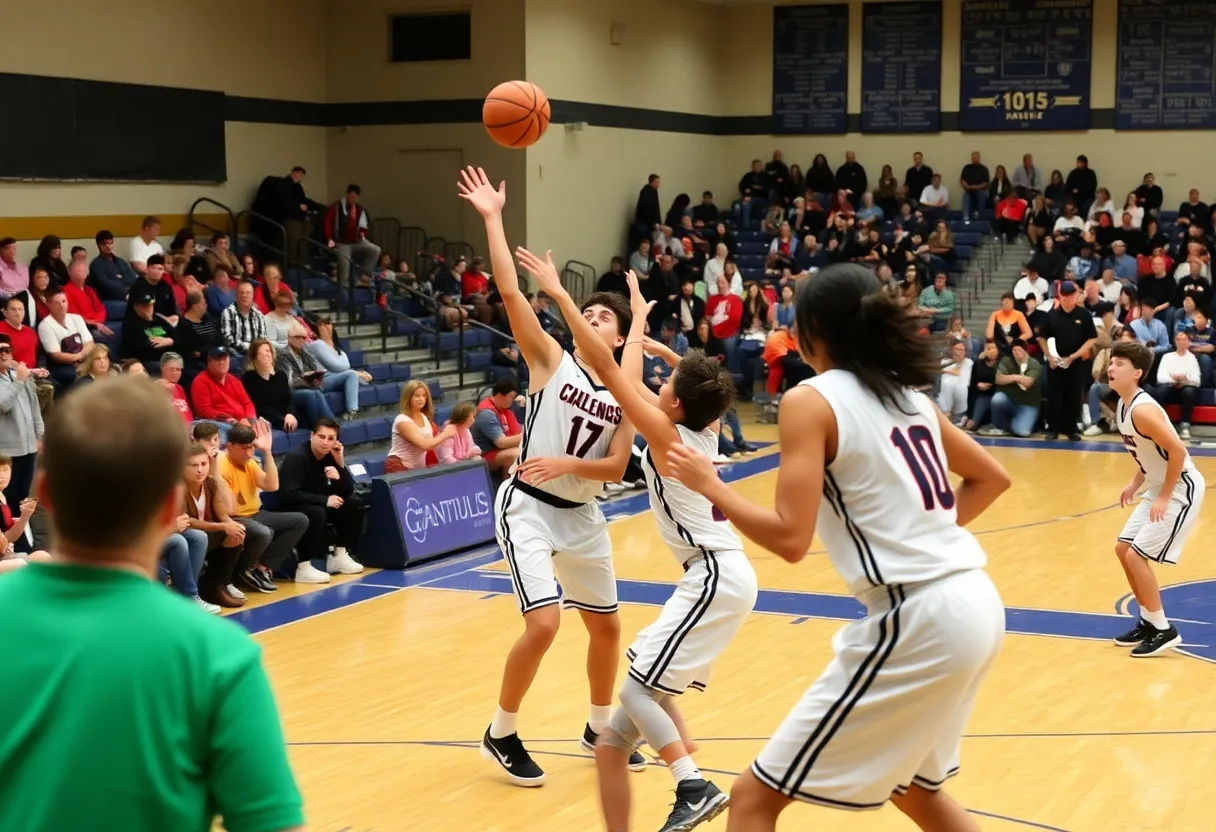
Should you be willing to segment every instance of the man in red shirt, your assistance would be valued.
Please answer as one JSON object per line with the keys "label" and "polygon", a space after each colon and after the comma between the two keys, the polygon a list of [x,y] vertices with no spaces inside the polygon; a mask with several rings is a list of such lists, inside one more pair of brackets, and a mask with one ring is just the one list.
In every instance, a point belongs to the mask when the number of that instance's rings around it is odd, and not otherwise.
{"label": "man in red shirt", "polygon": [[74,261],[68,266],[69,281],[63,288],[68,301],[68,312],[82,317],[88,326],[98,334],[107,337],[113,336],[113,331],[106,326],[107,313],[104,305],[94,287],[86,285],[88,274],[88,263]]}
{"label": "man in red shirt", "polygon": [[518,385],[514,377],[508,376],[494,383],[491,394],[479,404],[470,435],[481,450],[490,471],[503,478],[519,456],[522,437],[522,428],[512,409],[516,399]]}
{"label": "man in red shirt", "polygon": [[30,371],[35,380],[40,409],[44,415],[48,412],[54,399],[55,387],[49,376],[49,371],[43,367],[38,366],[38,354],[39,338],[36,330],[32,327],[24,325],[25,311],[24,304],[20,296],[12,296],[4,303],[3,318],[0,322],[0,333],[9,337],[12,348],[14,362],[24,364]]}
{"label": "man in red shirt", "polygon": [[218,422],[222,436],[226,439],[227,431],[234,425],[240,423],[251,427],[256,424],[257,418],[254,406],[240,380],[229,373],[231,352],[225,347],[215,347],[208,352],[206,370],[195,378],[191,386],[191,397],[197,419]]}

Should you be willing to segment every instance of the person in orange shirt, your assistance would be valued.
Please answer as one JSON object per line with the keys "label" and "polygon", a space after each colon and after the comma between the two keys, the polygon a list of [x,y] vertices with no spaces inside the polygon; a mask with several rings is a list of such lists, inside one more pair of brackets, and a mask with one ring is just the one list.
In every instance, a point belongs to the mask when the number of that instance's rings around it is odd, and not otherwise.
{"label": "person in orange shirt", "polygon": [[986,340],[995,342],[1006,355],[1009,351],[1009,345],[1016,339],[1028,340],[1033,337],[1032,330],[1023,313],[1014,308],[1015,296],[1013,292],[1006,292],[1001,297],[1001,307],[990,315],[986,330]]}
{"label": "person in orange shirt", "polygon": [[113,331],[106,326],[107,313],[104,305],[95,289],[86,284],[89,272],[87,263],[74,261],[68,268],[69,280],[63,289],[68,301],[68,313],[80,315],[84,319],[88,327],[100,335],[108,337],[113,335]]}

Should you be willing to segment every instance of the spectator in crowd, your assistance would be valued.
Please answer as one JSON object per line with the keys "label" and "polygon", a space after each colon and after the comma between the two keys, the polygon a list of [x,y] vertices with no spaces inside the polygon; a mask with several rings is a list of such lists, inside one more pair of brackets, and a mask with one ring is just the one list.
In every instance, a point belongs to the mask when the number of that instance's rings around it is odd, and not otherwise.
{"label": "spectator in crowd", "polygon": [[942,185],[942,178],[940,174],[934,173],[931,178],[930,183],[919,195],[920,208],[927,219],[934,221],[948,210],[950,197],[948,189]]}
{"label": "spectator in crowd", "polygon": [[207,303],[202,293],[195,291],[186,294],[186,307],[176,327],[175,347],[186,363],[184,372],[187,386],[192,383],[194,377],[204,369],[208,353],[214,348],[223,346],[218,325],[215,320],[207,314]]}
{"label": "spectator in crowd", "polygon": [[977,431],[989,423],[991,415],[991,403],[996,391],[996,373],[1002,353],[995,342],[987,340],[980,356],[973,364],[971,370],[970,385],[968,390],[967,417],[961,426],[968,431]]}
{"label": "spectator in crowd", "polygon": [[[55,565],[26,569],[3,580],[4,634],[11,653],[5,661],[5,700],[19,705],[22,725],[38,742],[38,755],[59,761],[54,767],[40,766],[27,749],[8,744],[0,754],[0,764],[7,772],[34,765],[46,791],[26,794],[26,776],[9,781],[4,816],[29,818],[26,828],[207,829],[218,812],[230,828],[299,829],[303,823],[300,797],[290,774],[277,714],[256,645],[229,623],[213,622],[151,582],[165,537],[173,531],[186,448],[180,425],[145,383],[131,381],[126,392],[83,391],[65,403],[71,413],[52,424],[40,489],[52,512]],[[110,748],[101,773],[90,754],[71,752],[89,739]],[[130,745],[119,748],[106,737],[128,738]],[[98,441],[97,425],[107,425],[105,441]],[[72,799],[47,800],[47,795],[68,795]]]}
{"label": "spectator in crowd", "polygon": [[1070,199],[1063,204],[1062,214],[1055,221],[1052,235],[1057,243],[1068,243],[1070,239],[1077,238],[1085,229],[1085,220],[1077,213],[1078,205]]}
{"label": "spectator in crowd", "polygon": [[1213,338],[1214,330],[1210,323],[1209,314],[1200,306],[1193,314],[1191,326],[1186,330],[1190,341],[1190,350],[1196,357],[1200,367],[1201,387],[1210,387],[1216,384],[1216,378],[1213,378],[1213,354],[1216,350],[1216,342]]}
{"label": "spectator in crowd", "polygon": [[[288,562],[295,547],[307,530],[308,517],[295,512],[268,511],[262,507],[260,492],[276,493],[280,486],[278,470],[272,453],[271,427],[263,422],[256,422],[255,426],[236,425],[229,431],[226,452],[220,459],[220,474],[234,496],[234,518],[246,528],[246,535],[239,576],[247,587],[260,592],[275,592],[277,588],[272,579],[272,567],[289,568]],[[295,567],[295,580],[299,583],[328,583],[330,576],[314,568],[307,560],[300,560]],[[265,461],[265,470],[253,457],[256,449]]]}
{"label": "spectator in crowd", "polygon": [[1026,229],[1027,236],[1033,249],[1037,248],[1043,239],[1049,235],[1054,226],[1056,219],[1049,208],[1045,197],[1040,193],[1034,197],[1033,204],[1030,209]]}
{"label": "spectator in crowd", "polygon": [[733,370],[735,362],[734,358],[741,332],[743,309],[742,299],[731,291],[727,277],[724,276],[718,280],[717,293],[709,297],[706,303],[705,313],[711,323],[715,337],[722,342],[727,365]]}
{"label": "spectator in crowd", "polygon": [[139,274],[146,274],[149,258],[153,256],[161,256],[160,264],[164,263],[163,255],[164,251],[158,239],[160,232],[160,220],[154,216],[147,216],[142,221],[140,234],[130,241],[128,259],[132,268]]}
{"label": "spectator in crowd", "polygon": [[143,297],[149,295],[153,298],[155,313],[169,321],[172,325],[176,326],[178,315],[177,303],[171,282],[165,279],[165,260],[162,254],[153,254],[148,257],[141,275],[128,294],[127,317],[133,310],[132,297]]}
{"label": "spectator in crowd", "polygon": [[[298,512],[308,518],[307,529],[298,545],[301,567],[314,561],[325,561],[325,580],[331,574],[358,574],[365,568],[349,554],[358,549],[362,533],[363,505],[355,492],[355,482],[344,461],[344,448],[339,439],[340,428],[336,421],[324,419],[314,425],[309,442],[294,449],[285,456],[280,474],[279,505],[283,510]],[[331,528],[334,536],[334,548],[332,554],[328,552],[327,536]]]}
{"label": "spectator in crowd", "polygon": [[206,300],[206,311],[215,318],[219,318],[228,307],[235,303],[236,297],[236,285],[233,281],[230,267],[222,263],[217,263],[213,270],[212,279],[205,288],[203,293]]}
{"label": "spectator in crowd", "polygon": [[[688,349],[688,342],[685,336],[677,331],[678,325],[675,318],[669,318],[664,320],[660,328],[659,337],[656,341],[649,342],[647,352],[644,358],[644,381],[656,394],[672,373],[673,367],[664,357],[668,351],[678,357],[684,356]],[[659,345],[667,349],[658,351]],[[653,345],[654,351],[650,351]]]}
{"label": "spectator in crowd", "polygon": [[[1179,294],[1177,282],[1174,276],[1169,273],[1164,258],[1157,257],[1152,259],[1150,275],[1140,281],[1138,291],[1141,298],[1150,297],[1156,300],[1156,310],[1158,317],[1163,318],[1166,328],[1170,329],[1171,319],[1170,307]],[[1128,281],[1131,285],[1135,285],[1135,281]],[[1116,267],[1115,272],[1117,278],[1119,273]]]}
{"label": "spectator in crowd", "polygon": [[1097,332],[1093,316],[1078,304],[1078,288],[1073,281],[1063,281],[1057,302],[1048,314],[1045,331],[1039,336],[1040,347],[1049,365],[1047,385],[1048,409],[1046,416],[1048,437],[1067,435],[1071,441],[1078,441],[1080,437],[1078,426],[1081,400],[1088,374],[1085,358],[1090,355],[1097,338]]}
{"label": "spectator in crowd", "polygon": [[768,178],[764,171],[763,162],[759,159],[753,159],[751,169],[740,179],[738,187],[741,197],[741,212],[742,226],[750,229],[753,216],[758,214],[762,215],[769,207],[769,195]]}
{"label": "spectator in crowd", "polygon": [[968,223],[973,219],[979,219],[979,212],[987,207],[988,193],[990,182],[990,173],[988,167],[981,162],[981,154],[975,150],[971,155],[971,162],[963,167],[960,177],[960,184],[963,202],[962,207],[964,221]]}
{"label": "spectator in crowd", "polygon": [[719,220],[720,212],[714,202],[714,197],[711,191],[703,191],[702,202],[698,205],[692,208],[692,219],[697,227],[717,226]]}
{"label": "spectator in crowd", "polygon": [[[1115,240],[1124,242],[1129,251],[1139,252],[1144,250],[1146,239],[1142,229],[1142,210],[1133,204],[1125,208],[1121,214],[1121,224],[1115,229]],[[1134,193],[1129,195],[1128,200],[1134,203],[1135,198]]]}
{"label": "spectator in crowd", "polygon": [[1099,276],[1102,267],[1098,260],[1093,253],[1093,245],[1087,241],[1082,240],[1078,254],[1068,261],[1067,267],[1073,274],[1076,280],[1083,283],[1087,281],[1093,280]]}
{"label": "spectator in crowd", "polygon": [[928,327],[930,332],[937,332],[944,331],[955,309],[956,297],[954,293],[947,285],[947,276],[943,272],[935,275],[933,285],[923,290],[919,298],[919,304],[920,314],[928,319]]}
{"label": "spectator in crowd", "polygon": [[1154,298],[1147,296],[1142,296],[1139,301],[1140,309],[1140,316],[1129,324],[1139,343],[1152,348],[1156,353],[1161,354],[1171,350],[1171,343],[1168,327],[1157,316],[1157,304]]}
{"label": "spectator in crowd", "polygon": [[41,321],[49,315],[49,308],[48,301],[52,283],[50,275],[45,269],[39,268],[32,272],[28,288],[12,296],[21,300],[25,313],[24,324],[36,328]]}
{"label": "spectator in crowd", "polygon": [[[278,371],[286,375],[291,387],[296,412],[301,416],[305,426],[310,428],[321,418],[336,419],[322,391],[326,372],[319,368],[312,355],[305,348],[308,334],[302,324],[296,321],[289,334],[287,348],[277,352],[275,364]],[[356,391],[354,397],[357,404],[357,387],[359,379],[352,371],[338,374],[339,384],[345,387],[348,381]]]}
{"label": "spectator in crowd", "polygon": [[1057,245],[1056,240],[1050,236],[1043,240],[1040,251],[1033,256],[1031,261],[1039,275],[1049,282],[1054,282],[1065,278],[1068,260],[1065,251],[1066,244]]}
{"label": "spectator in crowd", "polygon": [[[461,276],[461,304],[467,307],[472,307],[472,315],[474,319],[486,324],[492,323],[494,315],[493,310],[489,303],[490,292],[490,279],[485,270],[485,260],[480,256],[475,256],[468,268]],[[620,257],[614,257],[610,266],[609,275],[614,268],[622,275],[623,263]]]}
{"label": "spectator in crowd", "polygon": [[390,448],[386,461],[385,473],[393,473],[424,468],[428,465],[427,455],[442,443],[457,436],[457,428],[450,424],[442,430],[435,430],[433,404],[428,384],[424,381],[414,380],[403,386],[399,413],[393,421]]}
{"label": "spectator in crowd", "polygon": [[240,354],[247,352],[251,341],[266,338],[266,325],[263,315],[254,305],[255,284],[248,280],[243,280],[237,286],[235,303],[223,311],[220,320],[221,337],[226,345]]}
{"label": "spectator in crowd", "polygon": [[788,166],[784,163],[782,153],[779,149],[774,150],[771,161],[765,165],[765,173],[768,180],[770,195],[773,200],[790,198],[789,188],[790,182],[790,172]]}
{"label": "spectator in crowd", "polygon": [[676,196],[667,212],[663,225],[676,229],[680,228],[683,224],[683,218],[687,215],[691,221],[691,197],[685,193],[681,193]]}
{"label": "spectator in crowd", "polygon": [[913,165],[905,171],[904,188],[908,199],[914,203],[919,203],[920,199],[926,188],[931,187],[934,172],[931,167],[923,163],[923,154],[919,151],[913,153]]}
{"label": "spectator in crowd", "polygon": [[361,192],[360,185],[351,184],[346,187],[345,198],[330,205],[325,214],[325,231],[328,247],[338,251],[338,276],[342,285],[346,286],[352,262],[361,269],[360,277],[370,277],[381,253],[380,247],[369,240],[370,222],[366,212],[358,202]]}
{"label": "spectator in crowd", "polygon": [[640,190],[635,210],[634,232],[636,239],[649,238],[651,234],[659,228],[662,223],[662,213],[658,193],[661,182],[660,175],[651,173],[648,179],[648,183]]}
{"label": "spectator in crowd", "polygon": [[76,366],[83,359],[94,340],[83,318],[68,312],[68,299],[62,287],[49,290],[48,297],[49,314],[38,325],[39,341],[48,358],[50,375],[60,387],[65,389],[71,386],[76,377]]}
{"label": "spectator in crowd", "polygon": [[845,191],[852,208],[855,209],[860,205],[862,194],[868,190],[868,182],[866,170],[856,159],[856,153],[850,150],[845,153],[845,163],[837,169],[835,179],[835,186],[838,191]]}
{"label": "spectator in crowd", "polygon": [[1016,241],[1025,223],[1028,206],[1026,200],[1021,196],[1022,189],[1010,190],[1003,198],[996,202],[995,213],[996,224],[1005,237],[1007,243],[1012,244]]}
{"label": "spectator in crowd", "polygon": [[1042,192],[1044,185],[1041,172],[1035,164],[1032,154],[1025,154],[1022,161],[1022,165],[1016,168],[1012,176],[1013,189],[1021,191],[1025,199],[1032,199]]}
{"label": "spectator in crowd", "polygon": [[137,285],[129,297],[129,312],[124,320],[122,333],[123,355],[139,359],[146,364],[156,364],[163,354],[176,345],[177,333],[171,321],[156,312],[154,294]]}
{"label": "spectator in crowd", "polygon": [[1087,215],[1090,206],[1095,199],[1097,188],[1097,177],[1095,172],[1088,167],[1088,158],[1084,155],[1079,155],[1076,160],[1076,166],[1069,174],[1065,183],[1067,196],[1077,207],[1078,212],[1082,215]]}
{"label": "spectator in crowd", "polygon": [[[713,294],[710,288],[716,289],[718,278],[724,274],[729,254],[727,247],[724,243],[718,243],[715,249],[714,256],[706,261],[703,271],[703,276],[707,289],[706,295]],[[770,247],[770,258],[774,248],[778,246],[775,238]]]}
{"label": "spectator in crowd", "polygon": [[1112,338],[1107,333],[1100,333],[1092,369],[1093,382],[1087,393],[1090,424],[1083,430],[1083,436],[1097,436],[1109,431],[1111,422],[1104,414],[1104,404],[1108,403],[1111,396],[1107,371],[1110,362],[1112,340],[1135,340],[1135,336],[1130,327],[1120,327],[1116,324],[1117,331]]}
{"label": "spectator in crowd", "polygon": [[508,376],[495,382],[488,397],[479,403],[471,433],[482,453],[490,470],[498,477],[505,477],[518,457],[522,438],[522,429],[512,408],[516,400],[518,385],[514,378]]}
{"label": "spectator in crowd", "polygon": [[636,250],[630,255],[629,264],[630,269],[639,275],[649,274],[654,266],[654,261],[651,255],[651,243],[649,238],[643,238],[638,241]]}
{"label": "spectator in crowd", "polygon": [[[1209,206],[1201,201],[1199,189],[1189,189],[1188,200],[1180,205],[1177,218],[1175,224],[1187,231],[1193,225],[1200,227],[1207,226],[1210,215]],[[0,265],[0,271],[4,267]]]}
{"label": "spectator in crowd", "polygon": [[471,431],[476,415],[476,404],[467,401],[458,403],[453,409],[449,420],[444,427],[453,426],[456,434],[440,443],[435,450],[437,459],[440,465],[481,458],[481,450],[473,439]]}
{"label": "spectator in crowd", "polygon": [[204,600],[199,596],[198,579],[202,572],[208,548],[208,538],[205,532],[191,527],[189,513],[183,510],[175,520],[175,532],[169,535],[162,547],[160,566],[161,582],[169,581],[174,591],[195,602],[205,613],[218,614],[221,610],[220,606]]}
{"label": "spectator in crowd", "polygon": [[985,435],[1007,435],[1011,432],[1018,437],[1030,437],[1038,418],[1041,400],[1041,364],[1027,353],[1025,343],[1019,339],[1013,342],[1010,354],[1000,359],[996,372],[997,391],[992,398],[992,426],[979,432]]}
{"label": "spectator in crowd", "polygon": [[230,374],[230,351],[221,345],[208,351],[205,371],[194,378],[191,388],[191,398],[197,418],[218,422],[221,436],[225,436],[231,426],[240,423],[251,425],[258,419],[255,408],[240,380]]}
{"label": "spectator in crowd", "polygon": [[[766,266],[767,273],[773,276],[779,276],[784,272],[793,268],[798,246],[798,241],[793,235],[792,229],[788,222],[782,222],[778,229],[777,235],[773,239],[770,244]],[[723,263],[723,273],[725,270],[725,263]]]}
{"label": "spectator in crowd", "polygon": [[899,213],[900,193],[900,184],[894,176],[891,164],[883,165],[873,196],[875,201],[883,216],[892,219]]}
{"label": "spectator in crowd", "polygon": [[205,255],[205,263],[208,273],[214,276],[217,269],[222,266],[226,269],[229,275],[239,275],[242,268],[240,261],[231,250],[231,241],[229,235],[221,231],[217,231],[212,236],[210,242],[210,248]]}
{"label": "spectator in crowd", "polygon": [[285,285],[282,279],[282,274],[278,264],[271,262],[266,262],[262,268],[262,273],[255,283],[256,294],[254,303],[259,311],[264,315],[270,314],[274,309],[274,299]]}
{"label": "spectator in crowd", "polygon": [[180,382],[182,375],[184,363],[182,357],[174,352],[165,352],[161,358],[160,367],[160,377],[157,382],[166,390],[176,410],[182,417],[185,424],[189,426],[194,420],[189,401]]}
{"label": "spectator in crowd", "polygon": [[110,350],[106,345],[94,343],[76,369],[77,378],[73,386],[78,387],[118,375],[118,370],[113,366]]}
{"label": "spectator in crowd", "polygon": [[292,392],[287,373],[276,371],[276,353],[273,345],[265,339],[257,339],[250,345],[247,361],[247,368],[241,378],[241,384],[251,400],[258,419],[268,422],[273,429],[292,433],[298,426]]}
{"label": "spectator in crowd", "polygon": [[623,258],[615,256],[611,259],[609,270],[602,275],[597,282],[595,288],[595,292],[611,292],[628,297],[628,289],[625,275]]}
{"label": "spectator in crowd", "polygon": [[1062,173],[1057,169],[1051,171],[1047,186],[1043,191],[1048,207],[1057,213],[1068,199],[1068,189]]}
{"label": "spectator in crowd", "polygon": [[286,177],[268,176],[261,183],[253,205],[253,211],[281,224],[285,231],[285,239],[270,229],[263,229],[272,236],[269,242],[276,246],[282,241],[289,264],[300,260],[300,241],[310,236],[313,230],[313,224],[309,214],[323,212],[325,207],[307,197],[302,183],[307,172],[302,166],[295,166]]}
{"label": "spectator in crowd", "polygon": [[[779,303],[775,306],[774,317],[774,325],[776,329],[789,330],[793,328],[794,322],[794,297],[796,289],[795,282],[788,281],[781,286]],[[888,274],[891,270],[886,266]],[[884,267],[880,266],[880,272]]]}
{"label": "spectator in crowd", "polygon": [[27,366],[14,360],[12,345],[7,336],[0,334],[0,454],[11,459],[11,478],[3,493],[9,506],[19,506],[29,495],[44,428],[34,377]]}
{"label": "spectator in crowd", "polygon": [[12,237],[5,237],[0,240],[0,298],[7,298],[25,291],[29,288],[31,276],[30,271],[27,266],[16,261],[17,240]]}
{"label": "spectator in crowd", "polygon": [[953,421],[957,422],[960,426],[965,423],[968,406],[968,393],[971,386],[971,378],[973,363],[967,356],[967,344],[962,340],[950,343],[948,356],[943,362],[941,388],[938,398],[939,407]]}
{"label": "spectator in crowd", "polygon": [[1099,224],[1099,215],[1107,214],[1112,222],[1116,219],[1117,208],[1108,189],[1100,186],[1096,191],[1095,199],[1086,213],[1087,227],[1092,227]]}
{"label": "spectator in crowd", "polygon": [[89,281],[103,300],[126,300],[130,290],[139,278],[139,275],[128,262],[114,253],[114,236],[109,230],[102,230],[97,232],[95,239],[99,254],[89,263]]}
{"label": "spectator in crowd", "polygon": [[19,505],[11,506],[7,503],[4,493],[11,481],[12,473],[12,461],[9,457],[0,455],[0,573],[14,570],[16,561],[25,566],[25,559],[19,557],[18,553],[29,553],[30,548],[26,532],[37,507],[37,500],[26,497]]}
{"label": "spectator in crowd", "polygon": [[704,316],[705,302],[696,294],[694,281],[690,278],[686,278],[682,281],[680,295],[676,300],[674,314],[679,323],[681,333],[686,334],[695,328],[696,324]]}
{"label": "spectator in crowd", "polygon": [[53,404],[55,389],[48,370],[38,365],[38,355],[39,339],[36,329],[25,324],[25,311],[21,296],[13,296],[4,301],[3,309],[4,313],[3,318],[0,322],[0,334],[8,338],[12,351],[12,362],[25,365],[33,377],[36,387],[41,412],[45,415]]}
{"label": "spectator in crowd", "polygon": [[1162,354],[1157,367],[1155,382],[1148,391],[1161,405],[1178,404],[1180,408],[1179,437],[1185,440],[1190,439],[1190,429],[1193,410],[1197,400],[1197,393],[1201,383],[1201,372],[1197,357],[1190,352],[1190,340],[1186,331],[1175,334],[1175,350]]}
{"label": "spectator in crowd", "polygon": [[1154,174],[1150,172],[1145,174],[1141,185],[1136,189],[1135,194],[1138,206],[1143,210],[1145,218],[1158,216],[1164,200],[1162,189],[1156,184]]}
{"label": "spectator in crowd", "polygon": [[[313,357],[320,368],[325,370],[321,388],[326,392],[340,390],[344,391],[346,408],[345,418],[348,420],[356,418],[359,411],[358,398],[358,388],[360,384],[369,384],[373,377],[367,372],[352,369],[348,354],[342,349],[331,320],[325,316],[316,320],[317,338],[306,343],[306,348]],[[351,375],[356,380],[351,382]]]}
{"label": "spectator in crowd", "polygon": [[[1024,314],[1015,308],[1016,296],[1015,292],[1006,292],[1001,297],[1001,306],[990,315],[985,334],[986,341],[995,343],[1002,353],[1007,353],[1013,340],[1027,341],[1033,337],[1033,331]],[[1034,293],[1028,293],[1029,297],[1034,297]]]}
{"label": "spectator in crowd", "polygon": [[856,217],[858,223],[868,225],[881,224],[884,218],[884,212],[875,202],[874,193],[867,191],[862,196],[861,201],[858,207]]}
{"label": "spectator in crowd", "polygon": [[1174,314],[1171,329],[1174,333],[1187,331],[1193,324],[1193,317],[1197,309],[1194,296],[1185,294],[1182,294],[1182,303],[1181,307],[1170,309]]}
{"label": "spectator in crowd", "polygon": [[229,592],[228,586],[231,582],[244,545],[245,527],[230,517],[230,500],[212,469],[212,453],[203,445],[196,441],[191,444],[185,467],[182,506],[188,528],[205,536],[207,541],[204,553],[206,569],[201,577],[197,576],[197,594],[202,601],[219,608],[238,608],[244,605],[246,598],[242,592],[238,598]]}
{"label": "spectator in crowd", "polygon": [[105,307],[96,290],[87,284],[88,268],[86,263],[74,261],[68,268],[69,280],[63,287],[67,299],[68,313],[80,316],[90,329],[105,337],[111,337],[114,333],[106,324],[107,315]]}
{"label": "spectator in crowd", "polygon": [[51,276],[53,286],[63,286],[69,280],[67,266],[62,257],[62,243],[59,237],[52,235],[47,235],[42,238],[37,248],[35,257],[30,262],[30,272],[37,268],[44,268]]}
{"label": "spectator in crowd", "polygon": [[998,165],[994,168],[992,179],[988,188],[988,204],[994,206],[1014,192],[1008,176],[1004,165]]}
{"label": "spectator in crowd", "polygon": [[804,181],[805,190],[810,192],[816,201],[821,204],[826,204],[829,196],[835,189],[835,176],[824,154],[816,154],[810,167],[807,171]]}
{"label": "spectator in crowd", "polygon": [[1102,268],[1098,280],[1100,293],[1104,300],[1117,305],[1124,286],[1120,281],[1116,280],[1113,269],[1109,268]]}
{"label": "spectator in crowd", "polygon": [[266,331],[266,339],[274,345],[276,350],[286,349],[290,331],[297,325],[297,321],[292,312],[295,306],[295,297],[289,287],[280,283],[279,289],[272,299],[272,310],[264,316]]}

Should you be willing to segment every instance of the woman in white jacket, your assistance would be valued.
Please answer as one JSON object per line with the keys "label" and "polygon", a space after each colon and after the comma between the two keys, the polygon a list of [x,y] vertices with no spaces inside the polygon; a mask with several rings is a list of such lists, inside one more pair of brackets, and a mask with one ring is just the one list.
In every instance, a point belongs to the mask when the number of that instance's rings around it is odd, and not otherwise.
{"label": "woman in white jacket", "polygon": [[973,363],[967,356],[967,343],[960,340],[952,343],[949,348],[949,357],[943,360],[943,365],[938,403],[941,410],[953,421],[958,422],[966,417],[971,374]]}

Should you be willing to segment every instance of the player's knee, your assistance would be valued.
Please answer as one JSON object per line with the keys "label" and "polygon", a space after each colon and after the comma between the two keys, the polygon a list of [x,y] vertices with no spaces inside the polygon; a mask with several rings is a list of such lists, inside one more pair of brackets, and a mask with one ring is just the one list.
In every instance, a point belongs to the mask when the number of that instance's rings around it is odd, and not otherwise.
{"label": "player's knee", "polygon": [[604,643],[619,644],[621,636],[621,629],[619,615],[612,613],[605,614],[597,613],[585,613],[583,617],[587,627],[590,638],[597,643]]}
{"label": "player's knee", "polygon": [[600,734],[595,745],[595,755],[597,759],[610,762],[623,757],[627,757],[633,751],[633,744],[614,730],[606,727]]}
{"label": "player's knee", "polygon": [[779,793],[760,782],[748,768],[737,778],[731,788],[730,801],[732,811],[752,817],[759,815],[776,817],[790,801]]}
{"label": "player's knee", "polygon": [[1114,551],[1117,557],[1121,560],[1125,560],[1130,550],[1130,544],[1122,541],[1117,541],[1114,548]]}
{"label": "player's knee", "polygon": [[560,608],[556,603],[525,613],[525,633],[528,638],[540,646],[548,647],[555,638],[560,626]]}
{"label": "player's knee", "polygon": [[894,793],[890,796],[892,803],[903,813],[915,822],[935,817],[939,806],[944,796],[940,791],[925,789],[913,783],[903,794]]}

